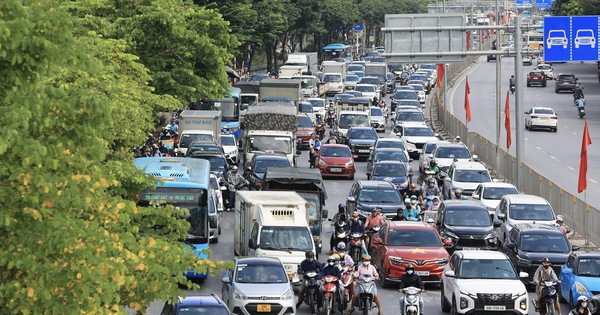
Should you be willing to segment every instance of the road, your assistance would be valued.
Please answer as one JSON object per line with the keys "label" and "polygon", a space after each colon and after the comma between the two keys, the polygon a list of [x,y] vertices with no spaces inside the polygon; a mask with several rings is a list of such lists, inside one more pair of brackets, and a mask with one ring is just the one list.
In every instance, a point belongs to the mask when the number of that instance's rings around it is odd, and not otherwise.
{"label": "road", "polygon": [[[523,113],[533,106],[543,106],[552,107],[558,114],[558,132],[524,130],[524,153],[523,162],[568,192],[584,199],[584,193],[577,195],[577,188],[583,127],[583,120],[578,117],[576,108],[573,104],[572,93],[564,92],[557,95],[554,91],[555,82],[548,81],[547,87],[525,87]],[[595,62],[571,63],[553,64],[555,78],[560,73],[574,73],[584,85],[585,91],[587,120],[592,143],[588,148],[588,174],[587,202],[600,210],[600,195],[593,193],[600,191],[600,150],[600,132],[600,87],[596,75],[597,67]],[[483,56],[478,64],[467,72],[470,86],[470,104],[472,119],[468,124],[469,131],[477,132],[492,142],[496,141],[495,106],[495,62],[486,62]],[[464,99],[465,81],[463,76],[450,92],[449,107],[460,120],[465,121]],[[502,93],[501,97],[503,110],[510,75],[514,73],[514,58],[502,58]],[[511,115],[512,145],[509,151],[511,155],[516,156],[515,105],[515,94],[510,96]],[[504,128],[504,116],[501,116],[501,126],[500,147],[506,148],[506,134]],[[535,67],[535,61],[533,66],[524,66],[523,79],[524,81],[528,72]]]}

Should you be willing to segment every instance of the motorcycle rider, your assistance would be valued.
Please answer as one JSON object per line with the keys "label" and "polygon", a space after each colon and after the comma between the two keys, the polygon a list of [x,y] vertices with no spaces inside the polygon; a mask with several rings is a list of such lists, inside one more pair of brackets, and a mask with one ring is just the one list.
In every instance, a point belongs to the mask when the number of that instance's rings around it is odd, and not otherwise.
{"label": "motorcycle rider", "polygon": [[[346,244],[343,242],[339,242],[337,245],[336,250],[337,248],[337,253],[340,257],[341,262],[340,263],[342,267],[348,267],[348,270],[355,267],[354,266],[355,263],[351,256],[346,253]],[[352,282],[348,287],[349,292],[349,296],[353,296],[354,288],[354,283]]]}
{"label": "motorcycle rider", "polygon": [[[375,280],[379,280],[379,274],[374,266],[370,265],[371,255],[366,254],[362,256],[363,260],[361,264],[357,266],[355,274],[355,279],[357,279],[363,275],[369,275],[374,276]],[[379,312],[378,313],[379,315],[383,315],[383,313],[380,301],[378,297],[377,291],[377,287],[378,286],[374,285],[373,296]],[[357,303],[358,296],[361,292],[360,286],[357,286],[357,289],[354,294],[352,301],[350,310],[349,315],[354,311],[354,308]]]}
{"label": "motorcycle rider", "polygon": [[578,113],[581,108],[585,108],[585,100],[582,95],[581,97],[577,98],[576,101],[578,108]]}
{"label": "motorcycle rider", "polygon": [[557,215],[556,218],[556,223],[561,230],[566,236],[568,233],[566,226],[564,224],[564,217],[561,215]]}
{"label": "motorcycle rider", "polygon": [[422,201],[421,192],[417,187],[418,186],[414,183],[411,183],[410,186],[409,190],[404,193],[403,198],[409,198],[413,195],[418,196],[419,200]]}
{"label": "motorcycle rider", "polygon": [[[359,216],[357,212],[354,212],[352,216],[352,220],[350,222],[349,232],[350,234],[355,233],[359,233],[365,236],[366,232],[366,231],[364,223],[360,220],[359,221]],[[363,254],[367,254],[367,251],[364,238],[362,239],[361,245]]]}
{"label": "motorcycle rider", "polygon": [[[342,305],[340,297],[340,286],[339,282],[342,277],[341,271],[335,264],[336,260],[334,256],[329,256],[327,260],[327,264],[321,270],[318,276],[318,280],[325,276],[334,276],[338,278],[338,281],[335,282],[336,287],[335,296],[336,302],[338,306],[341,314],[343,312]],[[323,292],[321,292],[321,301],[319,304],[319,308],[323,307],[322,306],[322,298]]]}
{"label": "motorcycle rider", "polygon": [[[414,273],[414,265],[409,263],[405,266],[406,273],[400,277],[401,286],[398,292],[402,292],[403,288],[414,287],[421,289],[421,293],[425,293],[424,285],[421,279],[418,275]],[[424,305],[423,300],[420,294],[418,295],[419,301],[419,305],[420,315],[423,315]],[[400,298],[400,307],[401,315],[404,315],[404,298]]]}
{"label": "motorcycle rider", "polygon": [[[539,311],[542,296],[541,293],[542,289],[541,282],[548,280],[551,280],[560,283],[560,281],[552,268],[549,260],[546,256],[542,260],[542,265],[539,266],[535,272],[533,279],[536,286],[537,302],[535,309]],[[557,311],[558,311],[558,315],[562,315],[560,307],[559,299],[557,298],[555,302]]]}
{"label": "motorcycle rider", "polygon": [[238,190],[248,186],[249,184],[248,180],[245,179],[242,175],[238,173],[238,167],[234,165],[229,168],[226,178],[228,187],[228,201],[229,199],[228,207],[233,208],[235,204],[235,192]]}
{"label": "motorcycle rider", "polygon": [[515,84],[516,84],[516,80],[514,75],[511,75],[510,79],[509,80],[509,86],[510,88],[514,88]]}
{"label": "motorcycle rider", "polygon": [[464,196],[461,189],[456,189],[454,192],[454,199],[459,200],[466,200],[469,198],[466,196]]}
{"label": "motorcycle rider", "polygon": [[398,208],[397,210],[397,214],[390,220],[393,221],[406,221],[407,219],[404,215],[404,209],[402,208]]}
{"label": "motorcycle rider", "polygon": [[315,160],[319,150],[320,150],[321,143],[319,139],[315,133],[311,133],[311,138],[309,141],[310,152],[309,156],[309,160],[310,168],[315,168]]}
{"label": "motorcycle rider", "polygon": [[315,124],[317,125],[321,125],[323,124],[323,120],[322,119],[321,114],[316,114]]}
{"label": "motorcycle rider", "polygon": [[421,221],[420,211],[415,208],[412,204],[410,204],[406,206],[406,212],[405,210],[406,220],[409,221]]}
{"label": "motorcycle rider", "polygon": [[[370,228],[374,227],[381,226],[384,224],[384,220],[382,215],[381,214],[382,209],[380,208],[375,208],[371,211],[371,215],[367,217],[365,224],[365,228]],[[367,245],[368,243],[369,245],[369,250],[371,245],[370,240],[370,235],[366,235],[365,237]]]}
{"label": "motorcycle rider", "polygon": [[[305,260],[303,260],[299,266],[297,273],[299,278],[301,279],[301,282],[298,294],[298,301],[296,305],[297,310],[301,306],[304,300],[304,294],[306,289],[305,285],[305,281],[304,281],[302,276],[306,273],[312,271],[317,272],[321,272],[322,264],[318,261],[314,259],[315,255],[313,251],[307,251],[305,254]],[[318,295],[318,300],[320,299],[320,295]],[[318,305],[322,303],[318,301]]]}
{"label": "motorcycle rider", "polygon": [[578,79],[576,79],[576,83],[573,94],[574,100],[585,97],[583,92],[584,88],[582,84],[580,83]]}
{"label": "motorcycle rider", "polygon": [[440,175],[440,179],[442,180],[442,184],[440,189],[441,191],[441,196],[444,200],[448,200],[453,198],[453,186],[450,178],[448,176],[447,178],[447,173],[441,170]]}
{"label": "motorcycle rider", "polygon": [[338,144],[338,142],[335,133],[332,131],[330,131],[328,139],[323,142],[326,144]]}
{"label": "motorcycle rider", "polygon": [[577,304],[575,308],[569,312],[569,315],[590,315],[592,314],[590,310],[588,308],[588,299],[587,297],[582,295],[583,296],[579,296],[577,300]]}
{"label": "motorcycle rider", "polygon": [[427,186],[423,189],[422,198],[424,199],[428,196],[433,196],[431,195],[440,196],[440,191],[437,185],[436,186],[437,182],[434,177],[433,179],[432,177],[427,179]]}
{"label": "motorcycle rider", "polygon": [[[332,220],[334,226],[334,228],[336,223],[342,221],[348,223],[345,206],[344,204],[340,203],[338,206],[338,211],[334,216]],[[334,245],[335,239],[335,235],[336,231],[334,230],[331,237],[330,242],[330,246],[331,252],[333,252],[335,244]],[[347,223],[344,230],[348,231],[348,224]]]}

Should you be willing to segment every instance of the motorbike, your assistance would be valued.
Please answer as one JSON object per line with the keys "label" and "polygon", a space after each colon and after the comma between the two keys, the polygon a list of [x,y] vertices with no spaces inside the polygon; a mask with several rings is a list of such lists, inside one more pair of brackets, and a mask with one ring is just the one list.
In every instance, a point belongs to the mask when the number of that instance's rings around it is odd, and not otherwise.
{"label": "motorbike", "polygon": [[330,128],[334,128],[333,127],[335,123],[335,109],[332,107],[330,107],[329,111],[328,109],[327,119],[327,123]]}
{"label": "motorbike", "polygon": [[342,273],[342,278],[340,282],[340,287],[342,291],[341,296],[342,310],[346,310],[352,299],[351,285],[352,285],[354,280],[353,273],[353,267],[342,267],[341,271]]}
{"label": "motorbike", "polygon": [[318,136],[320,140],[323,140],[325,133],[325,128],[323,124],[321,123],[316,125],[315,131]]}
{"label": "motorbike", "polygon": [[368,315],[373,307],[374,294],[375,284],[375,277],[368,274],[364,274],[366,275],[361,275],[358,279],[357,283],[357,287],[361,293],[359,295],[357,303],[357,307],[363,315]]}
{"label": "motorbike", "polygon": [[586,115],[585,111],[585,107],[578,107],[578,114],[580,118],[584,118],[585,114]]}
{"label": "motorbike", "polygon": [[514,94],[516,89],[515,84],[511,84],[509,88],[509,89],[512,95],[513,94]]}
{"label": "motorbike", "polygon": [[348,242],[348,234],[346,229],[347,223],[345,220],[339,220],[334,223],[334,231],[332,234],[332,240],[331,242],[332,248],[337,245],[340,241],[342,241],[347,244]]}
{"label": "motorbike", "polygon": [[339,279],[337,277],[330,275],[326,275],[321,278],[321,286],[320,288],[323,293],[323,306],[325,310],[325,314],[329,315],[334,313],[335,308],[336,304],[336,299],[335,297],[337,293],[338,295],[336,283]]}
{"label": "motorbike", "polygon": [[350,237],[349,254],[353,260],[355,264],[357,264],[362,261],[362,243],[364,236],[364,234],[356,232],[352,233],[351,233]]}
{"label": "motorbike", "polygon": [[303,276],[303,281],[305,281],[305,286],[304,303],[309,306],[312,314],[318,314],[318,301],[319,287],[317,279],[318,272],[314,271],[308,271]]}
{"label": "motorbike", "polygon": [[421,290],[415,287],[408,287],[402,289],[404,296],[401,298],[404,299],[404,309],[402,313],[408,315],[417,315],[421,314],[419,302],[419,298]]}
{"label": "motorbike", "polygon": [[[553,315],[557,313],[556,307],[557,291],[556,287],[558,282],[552,280],[549,280],[541,282],[542,289],[541,294],[542,295],[541,302],[542,305],[539,306],[539,311],[540,315]],[[537,304],[537,300],[533,298],[533,303],[534,307],[538,307]]]}
{"label": "motorbike", "polygon": [[372,239],[373,239],[372,235],[377,233],[380,229],[382,227],[378,226],[372,226],[374,227],[370,227],[367,231],[367,235],[369,236],[369,242],[370,243],[366,244],[368,252],[371,252],[371,247]]}

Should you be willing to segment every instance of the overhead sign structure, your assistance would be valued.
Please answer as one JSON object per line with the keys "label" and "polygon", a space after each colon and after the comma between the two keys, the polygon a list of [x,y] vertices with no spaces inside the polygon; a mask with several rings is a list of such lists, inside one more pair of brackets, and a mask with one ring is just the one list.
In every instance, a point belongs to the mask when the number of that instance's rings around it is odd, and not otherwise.
{"label": "overhead sign structure", "polygon": [[[466,44],[466,32],[458,30],[448,30],[443,28],[449,26],[460,27],[466,24],[464,14],[389,14],[385,16],[385,29],[392,29],[385,32],[385,46],[391,56],[387,57],[388,64],[423,63],[440,63],[465,62],[466,57],[457,54],[449,56],[448,54],[442,55],[441,53],[454,52],[460,52],[465,50]],[[436,53],[440,53],[439,56],[393,56],[393,54],[422,53],[421,52]],[[415,28],[412,30],[393,30],[393,28]],[[436,30],[418,30],[418,28],[436,28]]]}
{"label": "overhead sign structure", "polygon": [[598,42],[598,35],[600,31],[599,20],[599,16],[550,16],[544,18],[544,60],[548,62],[583,61],[598,61],[600,56]]}
{"label": "overhead sign structure", "polygon": [[551,8],[553,0],[516,0],[516,8],[530,8],[543,9],[547,9]]}

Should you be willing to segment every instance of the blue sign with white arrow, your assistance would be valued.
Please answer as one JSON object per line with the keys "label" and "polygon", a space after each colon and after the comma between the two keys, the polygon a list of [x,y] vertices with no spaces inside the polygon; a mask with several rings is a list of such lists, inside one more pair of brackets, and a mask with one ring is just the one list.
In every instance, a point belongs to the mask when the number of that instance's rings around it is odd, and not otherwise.
{"label": "blue sign with white arrow", "polygon": [[362,21],[359,25],[355,26],[352,29],[351,27],[351,31],[362,31],[364,28],[363,22]]}
{"label": "blue sign with white arrow", "polygon": [[597,42],[600,29],[598,16],[549,16],[544,18],[544,61],[549,62],[580,61],[598,61],[600,53]]}

